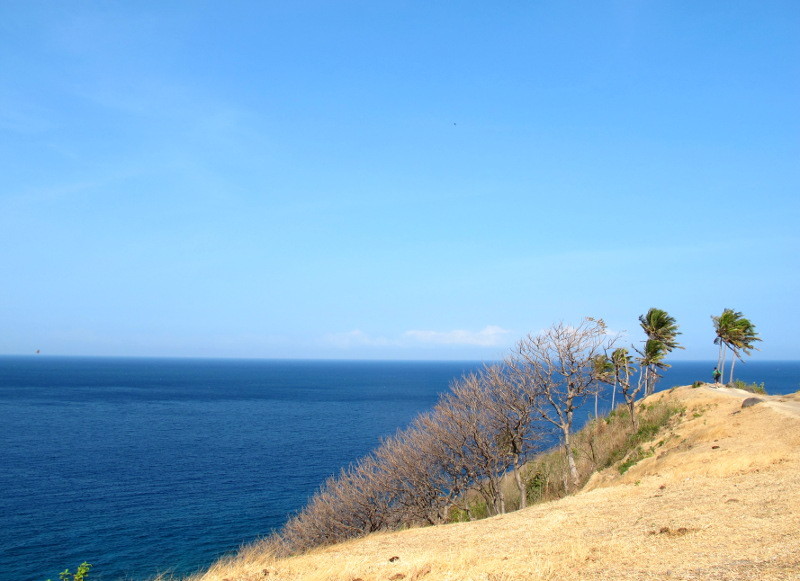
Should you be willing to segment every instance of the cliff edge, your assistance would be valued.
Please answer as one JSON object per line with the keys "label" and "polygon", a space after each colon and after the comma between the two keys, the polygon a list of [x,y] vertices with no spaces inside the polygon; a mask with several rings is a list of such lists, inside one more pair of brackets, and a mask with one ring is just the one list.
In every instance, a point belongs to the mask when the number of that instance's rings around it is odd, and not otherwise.
{"label": "cliff edge", "polygon": [[[687,410],[673,427],[659,433],[649,445],[654,452],[622,474],[614,467],[595,474],[583,490],[573,496],[486,520],[380,534],[319,550],[299,557],[275,560],[256,546],[194,578],[206,581],[303,580],[360,581],[529,580],[800,580],[800,392],[785,396],[759,396],[739,390],[705,385],[698,388],[682,387],[653,395],[648,399],[672,398],[682,403]],[[762,400],[753,404],[744,401],[754,396]]]}

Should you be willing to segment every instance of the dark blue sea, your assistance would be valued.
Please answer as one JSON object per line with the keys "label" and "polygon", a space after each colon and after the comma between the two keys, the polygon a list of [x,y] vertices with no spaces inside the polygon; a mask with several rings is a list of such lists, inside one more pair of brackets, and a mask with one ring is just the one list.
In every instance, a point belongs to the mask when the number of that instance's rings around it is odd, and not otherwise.
{"label": "dark blue sea", "polygon": [[[0,575],[4,579],[43,581],[85,560],[94,564],[92,580],[145,579],[166,571],[181,575],[198,571],[242,544],[269,534],[300,508],[326,478],[378,445],[381,439],[407,424],[416,414],[431,407],[453,379],[481,365],[475,362],[393,362],[0,357]],[[737,376],[747,381],[764,382],[769,393],[788,393],[800,389],[800,362],[752,362],[737,365]],[[676,362],[658,386],[662,389],[708,379],[714,363]]]}

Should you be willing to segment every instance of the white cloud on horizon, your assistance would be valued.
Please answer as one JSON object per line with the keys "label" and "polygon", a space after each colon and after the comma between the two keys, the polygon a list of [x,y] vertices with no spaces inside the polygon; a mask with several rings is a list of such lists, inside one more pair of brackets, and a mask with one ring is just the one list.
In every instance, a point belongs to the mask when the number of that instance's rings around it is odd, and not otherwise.
{"label": "white cloud on horizon", "polygon": [[325,335],[324,342],[335,347],[344,349],[361,346],[388,346],[397,345],[399,342],[393,342],[388,339],[381,337],[374,337],[358,329],[347,332],[337,333],[332,333]]}
{"label": "white cloud on horizon", "polygon": [[341,333],[334,333],[326,335],[324,340],[327,344],[344,349],[361,346],[374,347],[411,347],[423,345],[488,347],[501,346],[506,343],[506,337],[512,332],[496,325],[488,325],[481,330],[475,331],[459,329],[448,331],[416,330],[409,330],[404,332],[396,339],[371,335],[359,329]]}
{"label": "white cloud on horizon", "polygon": [[501,345],[504,341],[505,336],[511,332],[496,325],[490,325],[479,331],[457,330],[443,332],[424,330],[414,330],[406,331],[403,336],[420,343],[446,345],[458,345],[481,346],[485,347]]}

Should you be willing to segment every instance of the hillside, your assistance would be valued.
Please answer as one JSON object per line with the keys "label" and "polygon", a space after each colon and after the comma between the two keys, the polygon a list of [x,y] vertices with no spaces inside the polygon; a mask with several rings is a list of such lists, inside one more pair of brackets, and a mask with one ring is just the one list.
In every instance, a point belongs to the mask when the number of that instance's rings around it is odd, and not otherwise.
{"label": "hillside", "polygon": [[276,561],[254,548],[229,561],[220,563],[196,579],[205,581],[273,579],[290,580],[466,580],[659,580],[790,580],[800,579],[800,392],[787,396],[759,396],[766,401],[742,409],[743,400],[754,395],[736,389],[707,387],[683,387],[650,396],[654,399],[666,397],[679,399],[688,410],[673,428],[656,436],[656,454],[637,463],[622,475],[613,467],[595,475],[578,495],[485,520],[381,534],[315,551],[299,557]]}

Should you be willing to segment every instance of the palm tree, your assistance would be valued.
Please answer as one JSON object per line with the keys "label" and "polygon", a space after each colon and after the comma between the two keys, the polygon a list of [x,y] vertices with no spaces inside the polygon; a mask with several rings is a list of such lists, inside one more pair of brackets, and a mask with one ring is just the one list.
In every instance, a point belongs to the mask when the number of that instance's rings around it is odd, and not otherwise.
{"label": "palm tree", "polygon": [[644,395],[646,396],[654,394],[655,385],[658,379],[662,376],[656,371],[671,367],[663,361],[669,350],[664,343],[656,339],[647,339],[644,347],[641,351],[636,349],[640,356],[639,360],[640,366],[639,386],[644,388]]}
{"label": "palm tree", "polygon": [[675,319],[662,309],[650,308],[646,314],[639,317],[640,324],[647,337],[644,350],[639,352],[641,356],[641,370],[640,383],[643,379],[645,390],[645,397],[653,394],[656,381],[660,377],[655,368],[664,369],[670,366],[662,362],[666,355],[676,348],[683,349],[677,342],[676,338],[680,333]]}
{"label": "palm tree", "polygon": [[729,308],[725,308],[719,317],[712,316],[716,336],[714,340],[715,344],[719,345],[718,363],[717,367],[724,378],[725,365],[730,338],[735,329],[736,323],[742,316],[742,312],[737,312]]}
{"label": "palm tree", "polygon": [[[592,363],[592,374],[600,382],[612,385],[612,411],[614,408],[614,399],[616,388],[616,378],[614,366],[612,360],[605,354],[594,356]],[[595,419],[599,417],[598,403],[600,390],[596,390],[594,395]]]}
{"label": "palm tree", "polygon": [[741,354],[749,355],[753,349],[758,349],[753,345],[757,341],[761,341],[755,329],[755,325],[740,312],[729,309],[725,309],[720,317],[712,317],[715,327],[716,336],[715,343],[720,344],[721,358],[724,367],[726,347],[733,353],[729,383],[733,383],[733,376],[736,359],[742,360]]}
{"label": "palm tree", "polygon": [[[628,407],[634,431],[638,430],[637,421],[635,415],[635,399],[642,387],[641,381],[636,388],[631,389],[631,377],[636,371],[632,364],[633,362],[632,358],[629,354],[627,349],[623,348],[616,348],[611,355],[611,361],[614,368],[614,383],[620,385],[620,389]],[[614,409],[614,401],[612,397],[612,409]]]}
{"label": "palm tree", "polygon": [[714,324],[716,337],[714,343],[720,345],[720,351],[718,361],[718,367],[723,375],[727,349],[730,349],[733,354],[729,379],[729,383],[733,383],[733,376],[736,359],[742,360],[742,353],[749,356],[753,349],[758,349],[753,345],[757,341],[761,341],[755,329],[755,325],[740,312],[726,308],[719,317],[711,316]]}
{"label": "palm tree", "polygon": [[676,348],[683,348],[676,342],[676,336],[680,334],[675,319],[669,315],[666,311],[656,308],[650,308],[646,314],[639,316],[640,325],[649,339],[654,339],[663,343],[668,353]]}

